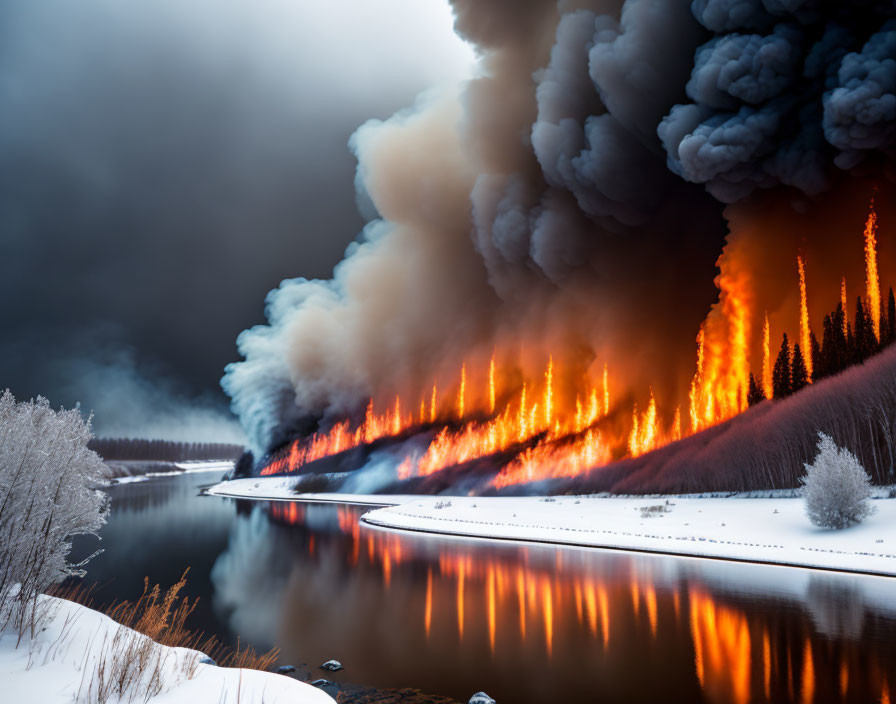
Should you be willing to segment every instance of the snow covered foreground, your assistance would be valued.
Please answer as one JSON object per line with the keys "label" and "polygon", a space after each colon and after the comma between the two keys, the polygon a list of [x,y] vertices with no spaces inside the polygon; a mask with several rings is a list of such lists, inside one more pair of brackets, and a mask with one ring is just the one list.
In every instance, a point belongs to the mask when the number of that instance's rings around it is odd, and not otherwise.
{"label": "snow covered foreground", "polygon": [[805,514],[805,502],[788,491],[775,498],[716,497],[712,498],[680,497],[478,497],[353,495],[337,494],[294,494],[291,490],[295,477],[264,477],[223,482],[207,492],[216,495],[275,500],[336,501],[392,505],[365,513],[362,520],[373,526],[482,538],[505,539],[645,551],[852,571],[896,576],[896,499],[878,498],[871,502],[877,511],[860,525],[841,530],[824,530],[812,526]]}
{"label": "snow covered foreground", "polygon": [[[120,697],[114,691],[109,698],[98,696],[98,665],[104,661],[107,680],[111,671],[111,643],[137,639],[146,641],[153,656],[147,659],[160,665],[146,669],[158,672],[157,695],[148,700],[154,704],[333,704],[333,700],[323,691],[285,676],[258,671],[223,668],[199,662],[205,656],[199,651],[162,646],[118,624],[103,614],[75,603],[42,595],[38,612],[46,614],[33,640],[26,635],[18,645],[16,633],[10,627],[0,633],[0,672],[3,678],[0,700],[21,703],[60,704],[105,701],[111,704],[146,701],[146,694]],[[127,664],[130,671],[139,672],[137,663],[133,660]],[[140,684],[149,684],[149,675]]]}

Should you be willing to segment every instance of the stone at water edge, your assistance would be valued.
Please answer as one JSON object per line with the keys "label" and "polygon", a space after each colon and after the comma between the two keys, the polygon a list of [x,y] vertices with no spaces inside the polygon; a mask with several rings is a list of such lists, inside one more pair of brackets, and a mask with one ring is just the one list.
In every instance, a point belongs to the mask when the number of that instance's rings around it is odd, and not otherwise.
{"label": "stone at water edge", "polygon": [[317,687],[331,696],[335,697],[335,696],[339,691],[339,686],[337,683],[324,679],[318,679],[311,682],[311,685]]}
{"label": "stone at water edge", "polygon": [[295,667],[291,665],[285,665],[277,668],[276,671],[279,674],[288,674],[292,673],[296,671]]}
{"label": "stone at water edge", "polygon": [[205,664],[215,666],[217,666],[217,663],[211,658],[207,656],[203,656],[199,661],[201,664]]}
{"label": "stone at water edge", "polygon": [[343,668],[342,664],[336,660],[329,660],[320,666],[320,669],[326,670],[332,672],[341,671]]}
{"label": "stone at water edge", "polygon": [[472,696],[467,704],[496,704],[496,701],[490,697],[484,692],[478,692]]}

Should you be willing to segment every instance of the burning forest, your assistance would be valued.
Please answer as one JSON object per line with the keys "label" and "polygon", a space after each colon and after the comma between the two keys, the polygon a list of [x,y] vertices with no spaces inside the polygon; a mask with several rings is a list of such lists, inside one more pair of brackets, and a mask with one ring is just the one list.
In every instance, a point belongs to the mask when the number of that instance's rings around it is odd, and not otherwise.
{"label": "burning forest", "polygon": [[267,298],[268,325],[245,331],[238,341],[244,360],[230,365],[222,383],[254,444],[260,474],[308,474],[348,491],[495,492],[538,481],[602,487],[600,475],[732,421],[752,406],[769,405],[867,360],[895,340],[896,314],[892,290],[896,270],[893,99],[896,88],[896,32],[892,7],[862,2],[852,7],[697,0],[688,4],[645,2],[456,2],[456,29],[479,53],[477,72],[461,85],[434,90],[391,120],[367,122],[353,137],[359,201],[377,213],[328,281],[287,280]]}

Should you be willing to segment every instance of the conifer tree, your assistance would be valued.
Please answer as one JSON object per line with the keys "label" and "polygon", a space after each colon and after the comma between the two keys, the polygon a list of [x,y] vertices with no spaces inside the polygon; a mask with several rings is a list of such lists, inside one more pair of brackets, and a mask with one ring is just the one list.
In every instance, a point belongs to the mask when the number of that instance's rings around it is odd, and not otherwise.
{"label": "conifer tree", "polygon": [[750,372],[749,379],[748,395],[747,397],[748,405],[752,407],[765,399],[765,395],[758,385],[752,372]]}
{"label": "conifer tree", "polygon": [[890,287],[888,297],[887,310],[886,341],[884,345],[892,344],[896,339],[896,298],[894,298],[894,292],[892,287]]}
{"label": "conifer tree", "polygon": [[799,343],[795,343],[793,350],[793,356],[791,364],[791,393],[795,393],[808,385],[809,381],[808,376],[808,372],[803,354],[800,347]]}
{"label": "conifer tree", "polygon": [[773,398],[780,399],[790,395],[792,393],[791,370],[790,347],[786,333],[784,333],[781,347],[774,366],[772,378],[773,392]]}
{"label": "conifer tree", "polygon": [[817,369],[818,371],[821,360],[821,349],[817,338],[814,331],[810,331],[810,348],[809,352],[811,356],[813,376],[819,379]]}

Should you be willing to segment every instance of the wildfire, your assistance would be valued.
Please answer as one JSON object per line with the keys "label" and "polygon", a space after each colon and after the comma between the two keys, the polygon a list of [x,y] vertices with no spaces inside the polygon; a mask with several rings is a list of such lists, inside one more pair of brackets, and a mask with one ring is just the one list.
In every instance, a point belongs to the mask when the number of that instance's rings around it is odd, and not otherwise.
{"label": "wildfire", "polygon": [[[751,331],[761,326],[761,366],[757,380],[765,398],[773,397],[771,329],[768,311],[756,320],[751,283],[744,272],[722,264],[719,302],[699,329],[696,338],[696,368],[690,384],[686,409],[677,406],[671,418],[661,412],[652,390],[642,411],[634,404],[629,426],[611,406],[609,365],[603,362],[594,376],[558,361],[564,358],[546,353],[540,370],[501,360],[494,349],[483,369],[464,360],[454,381],[439,395],[442,378],[410,403],[398,394],[381,413],[370,399],[362,421],[353,426],[349,419],[337,423],[328,430],[294,442],[270,459],[261,474],[296,472],[308,463],[380,439],[414,433],[428,442],[398,458],[398,479],[421,477],[491,456],[499,469],[491,484],[498,488],[517,483],[578,475],[622,457],[636,457],[723,421],[746,409],[750,374]],[[872,202],[863,233],[868,305],[876,337],[880,335],[880,286],[877,261],[877,215]],[[811,382],[814,364],[804,256],[797,256],[799,342]],[[840,300],[846,314],[846,277],[840,279]]]}

